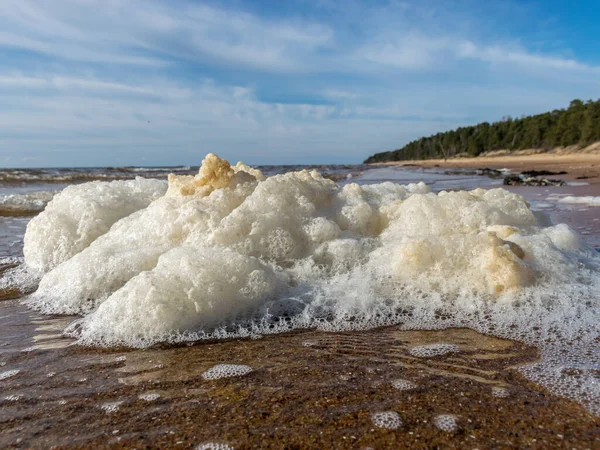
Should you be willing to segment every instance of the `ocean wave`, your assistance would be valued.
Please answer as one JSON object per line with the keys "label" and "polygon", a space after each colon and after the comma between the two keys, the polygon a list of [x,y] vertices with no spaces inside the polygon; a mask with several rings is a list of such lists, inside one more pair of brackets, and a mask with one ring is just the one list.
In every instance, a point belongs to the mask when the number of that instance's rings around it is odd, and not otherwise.
{"label": "ocean wave", "polygon": [[[171,173],[180,175],[185,174],[192,174],[198,171],[198,166],[174,166],[172,167],[114,167],[92,168],[68,168],[46,169],[0,169],[0,185],[19,185],[37,183],[74,184],[98,180],[102,181],[125,180],[134,179],[137,175],[146,178],[166,178]],[[357,175],[364,170],[366,166],[337,165],[317,166],[295,165],[281,165],[277,166],[258,166],[268,176],[276,175],[305,169],[310,170],[318,170],[325,176],[335,181],[347,178],[348,174]]]}
{"label": "ocean wave", "polygon": [[79,183],[97,180],[103,181],[122,180],[134,179],[137,175],[146,178],[166,178],[168,174],[173,173],[181,174],[186,173],[191,173],[195,170],[189,166],[180,166],[178,167],[117,167],[69,169],[6,169],[0,170],[0,184],[9,185],[35,183]]}
{"label": "ocean wave", "polygon": [[50,202],[56,193],[56,191],[40,191],[36,192],[18,193],[12,194],[0,195],[0,216],[29,216],[37,214],[44,209],[48,202]]}
{"label": "ocean wave", "polygon": [[593,206],[600,206],[600,197],[596,196],[568,196],[560,199],[559,202],[569,204],[581,204]]}
{"label": "ocean wave", "polygon": [[134,172],[162,172],[166,173],[179,172],[187,172],[193,170],[191,166],[181,166],[177,167],[139,167],[123,168],[123,170],[130,170]]}

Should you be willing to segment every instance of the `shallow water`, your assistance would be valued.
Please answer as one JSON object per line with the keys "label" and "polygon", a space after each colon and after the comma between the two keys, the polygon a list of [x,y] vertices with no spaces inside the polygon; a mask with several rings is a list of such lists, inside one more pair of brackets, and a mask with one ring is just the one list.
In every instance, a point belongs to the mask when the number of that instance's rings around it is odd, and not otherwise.
{"label": "shallow water", "polygon": [[[397,325],[376,330],[339,333],[304,331],[275,336],[255,335],[253,339],[134,350],[99,350],[72,346],[73,340],[61,335],[73,317],[51,317],[32,312],[12,300],[0,303],[0,372],[11,375],[2,380],[1,447],[135,445],[151,440],[156,447],[181,445],[188,447],[214,442],[241,448],[284,441],[302,446],[353,448],[374,445],[380,447],[409,442],[420,445],[523,447],[542,442],[541,447],[592,447],[597,443],[598,421],[578,405],[556,397],[524,378],[515,367],[538,360],[537,348],[476,333],[470,330],[408,331]],[[501,180],[466,171],[450,174],[436,169],[339,167],[329,169],[329,174],[342,185],[352,181],[361,185],[389,181],[408,183],[424,181],[433,191],[499,187]],[[567,223],[590,244],[600,246],[600,207],[559,202],[565,195],[577,195],[579,187],[535,188],[510,188],[525,196],[535,210],[547,214],[551,223]],[[0,216],[0,258],[22,256],[22,237],[29,217]],[[201,375],[217,364],[246,364],[253,370],[240,377],[211,381]],[[394,430],[376,427],[372,418],[374,414],[391,412],[398,414],[402,423]],[[4,187],[22,192],[51,189],[55,182],[46,178]],[[565,380],[576,383],[579,377],[576,366],[568,366]],[[456,430],[446,431],[435,423],[449,423],[447,416],[455,416]],[[267,173],[287,172],[297,167],[268,168]],[[418,387],[404,392],[393,385]],[[594,370],[584,365],[582,374]],[[505,429],[516,430],[506,436]],[[159,178],[167,172],[156,171]]]}
{"label": "shallow water", "polygon": [[[68,318],[53,318],[39,315],[9,300],[0,304],[0,373],[17,372],[3,381],[0,402],[0,444],[1,448],[108,447],[194,448],[207,443],[222,443],[234,448],[298,448],[387,448],[397,446],[471,448],[542,447],[593,448],[597,443],[600,422],[572,402],[554,397],[521,376],[514,368],[538,359],[538,350],[527,345],[482,335],[464,328],[439,331],[404,331],[394,326],[369,331],[337,333],[310,331],[254,339],[223,341],[163,348],[98,350],[74,346],[60,334]],[[219,364],[234,364],[249,368],[222,379],[202,376]],[[453,347],[451,352],[434,355],[419,351],[442,345]],[[400,425],[392,427],[378,415],[390,412],[401,419]]]}

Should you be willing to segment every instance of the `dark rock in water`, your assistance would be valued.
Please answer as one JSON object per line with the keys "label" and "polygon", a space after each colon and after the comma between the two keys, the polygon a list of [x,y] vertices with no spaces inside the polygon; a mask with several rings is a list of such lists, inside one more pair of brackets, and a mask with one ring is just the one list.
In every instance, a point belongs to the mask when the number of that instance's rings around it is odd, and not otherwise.
{"label": "dark rock in water", "polygon": [[475,170],[477,175],[493,177],[499,177],[503,175],[502,171],[496,169],[488,168],[480,168]]}
{"label": "dark rock in water", "polygon": [[521,173],[521,175],[529,177],[547,176],[554,175],[565,175],[568,173],[564,171],[556,172],[555,172],[544,170],[539,171],[533,170],[529,171],[525,171]]}
{"label": "dark rock in water", "polygon": [[503,176],[503,172],[499,170],[495,169],[488,168],[466,169],[460,169],[458,168],[453,170],[452,169],[448,169],[443,172],[444,174],[449,175],[470,176],[474,175],[481,176],[486,176],[492,178],[498,178]]}
{"label": "dark rock in water", "polygon": [[562,186],[566,183],[562,180],[541,178],[529,177],[524,177],[517,175],[509,175],[504,178],[503,184],[506,185],[538,186]]}
{"label": "dark rock in water", "polygon": [[521,185],[523,181],[521,177],[517,175],[509,175],[504,178],[503,184],[506,185]]}
{"label": "dark rock in water", "polygon": [[522,171],[520,175],[512,175],[504,177],[504,185],[513,185],[536,186],[561,186],[566,184],[563,180],[543,178],[537,178],[539,177],[551,175],[564,175],[568,173],[564,171],[555,172],[544,170],[536,171],[538,170]]}

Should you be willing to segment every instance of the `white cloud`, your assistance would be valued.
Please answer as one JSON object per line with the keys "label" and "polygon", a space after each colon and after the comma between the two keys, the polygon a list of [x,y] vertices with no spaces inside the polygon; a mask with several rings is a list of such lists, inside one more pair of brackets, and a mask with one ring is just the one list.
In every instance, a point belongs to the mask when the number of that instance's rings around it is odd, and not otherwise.
{"label": "white cloud", "polygon": [[[270,162],[321,161],[331,155],[331,160],[359,161],[371,152],[399,147],[409,139],[481,120],[493,120],[507,114],[533,113],[567,105],[572,97],[600,95],[597,79],[598,67],[558,53],[533,52],[524,40],[494,31],[484,36],[471,30],[470,20],[435,12],[436,2],[428,2],[421,12],[417,3],[401,4],[391,1],[387,8],[367,8],[350,1],[327,6],[311,18],[309,8],[302,15],[268,16],[223,6],[209,6],[198,1],[136,0],[0,0],[0,50],[11,49],[0,63],[0,133],[3,137],[0,151],[20,159],[22,152],[57,155],[67,152],[73,158],[115,158],[120,154],[131,154],[131,164],[141,157],[165,159],[193,154],[193,150],[224,152],[241,159],[240,152],[252,152],[262,162],[269,162],[268,153],[277,157]],[[183,163],[198,162],[192,156]]]}
{"label": "white cloud", "polygon": [[[597,72],[600,68],[556,55],[532,53],[524,47],[497,42],[479,42],[441,25],[432,10],[394,2],[359,19],[362,38],[350,36],[338,37],[332,25],[304,19],[267,18],[235,9],[226,9],[195,2],[156,0],[60,0],[52,2],[40,2],[29,0],[4,0],[0,15],[0,47],[20,48],[66,60],[139,66],[157,67],[173,65],[180,59],[278,72],[375,72],[365,61],[378,66],[411,71],[444,71],[444,64],[453,61],[468,60],[526,68],[531,66],[561,70]],[[418,10],[417,20],[407,14],[414,10]]]}
{"label": "white cloud", "polygon": [[440,53],[448,49],[448,43],[443,39],[433,39],[422,36],[401,34],[403,36],[390,36],[378,38],[361,48],[358,52],[359,56],[369,61],[379,64],[402,69],[431,69],[439,59]]}
{"label": "white cloud", "polygon": [[[396,121],[382,118],[382,111],[354,109],[351,116],[342,116],[342,107],[334,105],[297,103],[293,104],[267,103],[258,99],[253,89],[245,86],[227,86],[211,80],[203,80],[184,85],[169,79],[158,79],[151,82],[128,84],[105,79],[51,75],[41,77],[22,73],[0,77],[0,89],[24,86],[28,88],[3,97],[3,106],[0,110],[0,133],[3,137],[2,150],[5,155],[19,155],[20,149],[27,148],[29,153],[39,155],[40,165],[62,160],[61,164],[107,164],[125,151],[131,160],[118,160],[123,164],[133,164],[141,155],[148,156],[152,149],[176,149],[176,153],[154,154],[152,161],[165,163],[174,157],[187,158],[172,163],[197,163],[204,152],[216,151],[234,159],[243,159],[261,163],[294,162],[302,155],[307,161],[340,160],[347,162],[362,160],[368,152],[384,149],[405,134]],[[428,121],[416,121],[409,134],[434,127],[438,120],[434,118]],[[93,149],[106,149],[99,153]]]}
{"label": "white cloud", "polygon": [[341,101],[356,100],[362,96],[356,92],[352,92],[335,88],[329,88],[322,91],[321,93],[324,97],[329,98],[335,100],[343,100]]}
{"label": "white cloud", "polygon": [[48,83],[46,79],[29,76],[0,76],[0,88],[5,87],[11,88],[20,87],[45,87]]}
{"label": "white cloud", "polygon": [[137,85],[132,85],[100,80],[93,78],[81,78],[69,77],[54,75],[56,76],[45,77],[22,75],[6,75],[0,76],[0,89],[6,88],[22,87],[44,89],[55,89],[64,91],[83,90],[90,93],[96,92],[113,93],[131,93],[147,95],[157,95],[156,91]]}
{"label": "white cloud", "polygon": [[25,49],[69,60],[139,65],[155,65],[170,64],[170,58],[205,59],[237,65],[272,70],[307,70],[303,59],[306,55],[328,45],[334,34],[329,27],[314,23],[299,21],[266,20],[244,12],[221,9],[191,2],[164,2],[149,0],[106,1],[102,0],[65,0],[53,2],[36,2],[28,0],[5,0],[0,15],[0,45]]}
{"label": "white cloud", "polygon": [[467,57],[474,57],[489,62],[497,64],[515,64],[527,67],[535,67],[560,70],[580,71],[585,72],[600,73],[600,67],[584,64],[572,59],[542,55],[531,53],[524,50],[516,49],[504,48],[497,46],[486,47],[478,49],[473,45],[474,48],[472,54],[464,55]]}
{"label": "white cloud", "polygon": [[381,65],[402,69],[428,71],[443,70],[445,64],[452,61],[471,60],[498,65],[503,65],[518,69],[530,69],[535,68],[594,73],[600,73],[600,66],[593,66],[582,63],[570,58],[532,53],[518,46],[497,44],[490,45],[478,44],[467,39],[461,39],[450,36],[434,38],[416,34],[395,33],[391,35],[387,34],[360,48],[358,52],[359,57]]}

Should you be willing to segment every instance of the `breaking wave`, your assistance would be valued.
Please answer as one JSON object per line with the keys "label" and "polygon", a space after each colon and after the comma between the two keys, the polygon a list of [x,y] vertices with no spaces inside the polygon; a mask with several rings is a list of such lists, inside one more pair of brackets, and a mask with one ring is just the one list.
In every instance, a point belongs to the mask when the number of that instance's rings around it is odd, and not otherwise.
{"label": "breaking wave", "polygon": [[16,184],[21,185],[31,183],[79,183],[100,180],[108,181],[113,180],[123,180],[132,179],[138,176],[143,176],[147,178],[158,178],[165,177],[170,173],[189,173],[194,169],[189,166],[181,166],[179,167],[118,167],[96,168],[73,168],[41,169],[0,169],[0,185],[12,185]]}
{"label": "breaking wave", "polygon": [[34,215],[43,210],[48,202],[53,198],[56,193],[55,191],[38,191],[40,192],[17,193],[4,195],[0,196],[0,216],[27,216]]}
{"label": "breaking wave", "polygon": [[560,204],[561,203],[576,204],[581,204],[595,206],[600,206],[600,197],[594,196],[568,196],[562,198],[558,200]]}

